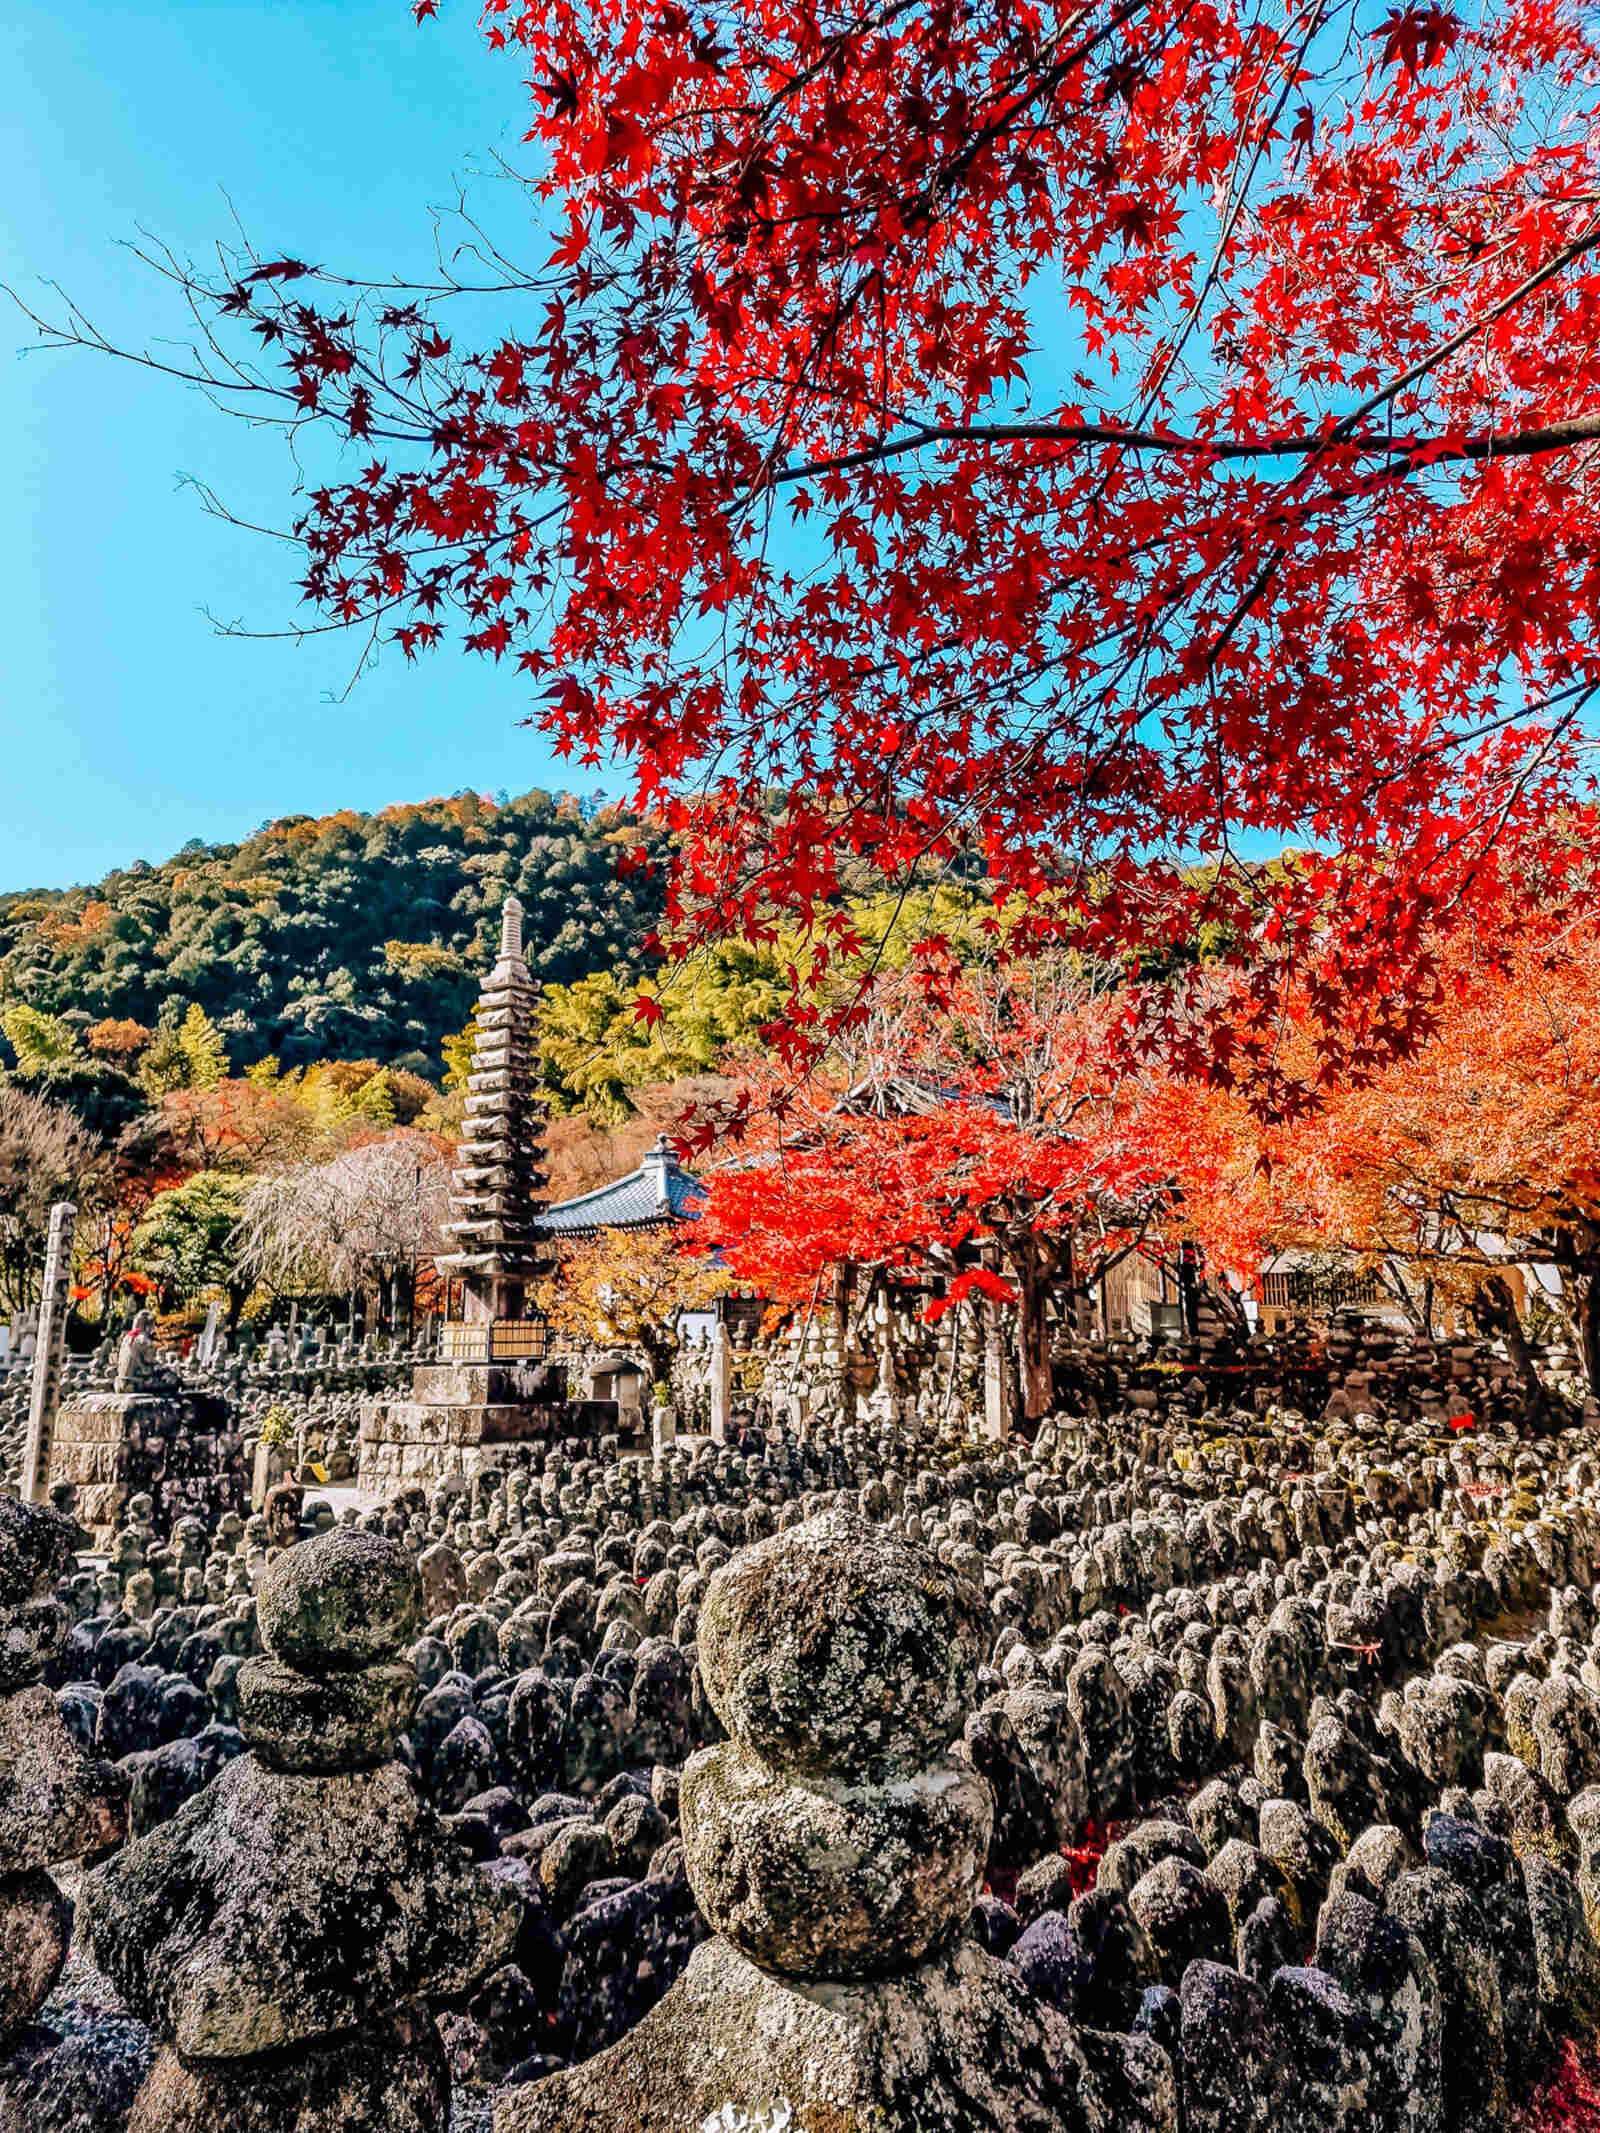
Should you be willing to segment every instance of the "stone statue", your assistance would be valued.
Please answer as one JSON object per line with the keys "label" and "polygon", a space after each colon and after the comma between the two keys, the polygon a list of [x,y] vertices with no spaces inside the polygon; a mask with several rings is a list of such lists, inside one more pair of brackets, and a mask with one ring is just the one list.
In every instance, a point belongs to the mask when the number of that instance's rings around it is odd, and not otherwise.
{"label": "stone statue", "polygon": [[[987,1636],[984,1593],[931,1554],[843,1509],[751,1546],[722,1567],[707,1585],[697,1641],[706,1696],[729,1738],[689,1759],[679,1776],[683,1861],[701,1914],[713,1929],[665,1997],[618,2044],[578,2065],[500,2093],[494,2133],[676,2133],[693,2126],[758,2124],[781,2095],[799,2126],[938,2133],[982,2125],[993,2133],[1171,2133],[1177,2117],[1169,2063],[1148,2039],[1117,2035],[1091,2064],[1075,2028],[976,1941],[971,1929],[996,1815],[990,1784],[950,1749],[975,1703]],[[900,1696],[892,1684],[915,1679],[915,1698]]]}
{"label": "stone statue", "polygon": [[337,1530],[284,1554],[265,1576],[257,1603],[264,1651],[237,1674],[238,1720],[248,1751],[167,1822],[125,1847],[84,1884],[81,1911],[93,1957],[156,2036],[157,2052],[128,2118],[129,2133],[201,2133],[218,2127],[443,2133],[451,2118],[446,2052],[424,2002],[461,1996],[510,1957],[521,1913],[513,1896],[491,1886],[420,1797],[395,1752],[419,1695],[418,1674],[399,1655],[422,1627],[422,1588],[414,1562],[395,1540]]}
{"label": "stone statue", "polygon": [[158,1370],[152,1314],[147,1310],[140,1310],[119,1343],[113,1389],[118,1392],[132,1392],[144,1389],[155,1379]]}

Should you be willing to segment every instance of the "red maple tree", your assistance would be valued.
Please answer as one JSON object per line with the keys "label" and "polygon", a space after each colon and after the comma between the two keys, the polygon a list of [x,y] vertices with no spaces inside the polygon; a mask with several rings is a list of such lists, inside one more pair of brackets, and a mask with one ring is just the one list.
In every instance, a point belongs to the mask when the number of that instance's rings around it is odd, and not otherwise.
{"label": "red maple tree", "polygon": [[[393,637],[413,657],[458,629],[469,647],[527,670],[536,721],[586,763],[617,754],[674,829],[668,946],[797,920],[832,955],[853,946],[848,889],[973,868],[1022,913],[1009,938],[1060,932],[1127,967],[1126,1028],[1173,1059],[1292,1102],[1276,1049],[1286,986],[1309,1003],[1314,1080],[1331,1081],[1414,1042],[1433,1007],[1436,941],[1575,866],[1583,715],[1598,682],[1595,445],[1600,439],[1600,183],[1595,20],[1571,0],[1510,0],[1473,20],[1436,0],[1396,5],[1375,29],[1345,0],[488,0],[484,25],[532,83],[530,195],[557,240],[543,267],[524,269],[477,238],[478,271],[405,287],[290,258],[239,257],[209,281],[162,254],[204,326],[192,361],[161,358],[252,416],[327,427],[349,445],[349,477],[315,488],[300,523],[307,597],[330,621]],[[786,1042],[807,1058],[862,1006],[811,998],[823,953],[799,973]],[[462,342],[454,325],[501,301],[505,330]],[[107,344],[75,313],[58,337]],[[1321,856],[1263,867],[1287,845]]]}
{"label": "red maple tree", "polygon": [[783,1306],[833,1305],[841,1316],[878,1282],[926,1288],[930,1318],[967,1299],[1000,1312],[1013,1329],[1025,1415],[1039,1417],[1051,1406],[1049,1303],[1071,1315],[1111,1268],[1136,1249],[1158,1249],[1159,1222],[1172,1208],[1170,1155],[1139,1117],[1144,1078],[1123,1076],[1108,1065],[1105,1032],[1113,1002],[1085,980],[1074,958],[1035,958],[962,973],[933,1011],[906,973],[885,984],[844,1065],[796,1090],[760,1091],[750,1109],[757,1122],[737,1152],[712,1171],[698,1238],[740,1280]]}

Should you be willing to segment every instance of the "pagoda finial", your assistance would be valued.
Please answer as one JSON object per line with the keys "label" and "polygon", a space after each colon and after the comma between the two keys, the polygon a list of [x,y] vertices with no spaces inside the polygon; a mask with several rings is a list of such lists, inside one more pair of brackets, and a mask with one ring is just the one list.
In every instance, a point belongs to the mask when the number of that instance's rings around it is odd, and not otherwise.
{"label": "pagoda finial", "polygon": [[507,896],[502,907],[502,925],[500,949],[501,960],[522,958],[524,953],[522,926],[524,906],[513,892]]}

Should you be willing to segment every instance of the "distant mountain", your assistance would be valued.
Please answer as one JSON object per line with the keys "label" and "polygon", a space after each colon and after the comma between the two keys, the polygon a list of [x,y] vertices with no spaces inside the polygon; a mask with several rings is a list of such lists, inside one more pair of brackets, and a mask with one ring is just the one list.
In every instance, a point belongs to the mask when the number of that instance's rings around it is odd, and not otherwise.
{"label": "distant mountain", "polygon": [[0,1009],[20,1002],[85,1026],[113,1018],[157,1026],[197,1002],[225,1034],[233,1072],[275,1053],[286,1067],[336,1056],[374,1058],[438,1074],[442,1039],[461,1028],[471,1010],[505,893],[514,888],[526,907],[525,933],[530,965],[542,980],[562,982],[639,958],[641,942],[660,918],[658,896],[647,874],[615,872],[618,849],[648,835],[619,811],[536,790],[498,803],[470,793],[377,811],[281,819],[234,846],[191,843],[160,867],[139,863],[86,888],[0,894]]}

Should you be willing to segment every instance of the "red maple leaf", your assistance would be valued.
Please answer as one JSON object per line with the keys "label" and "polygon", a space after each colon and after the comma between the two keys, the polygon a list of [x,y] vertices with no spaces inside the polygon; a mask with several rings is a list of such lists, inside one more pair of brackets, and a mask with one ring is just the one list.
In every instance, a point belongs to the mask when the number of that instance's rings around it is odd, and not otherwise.
{"label": "red maple leaf", "polygon": [[1438,62],[1461,36],[1464,25],[1450,10],[1430,0],[1429,4],[1393,9],[1372,36],[1383,39],[1382,65],[1399,67],[1412,79]]}

